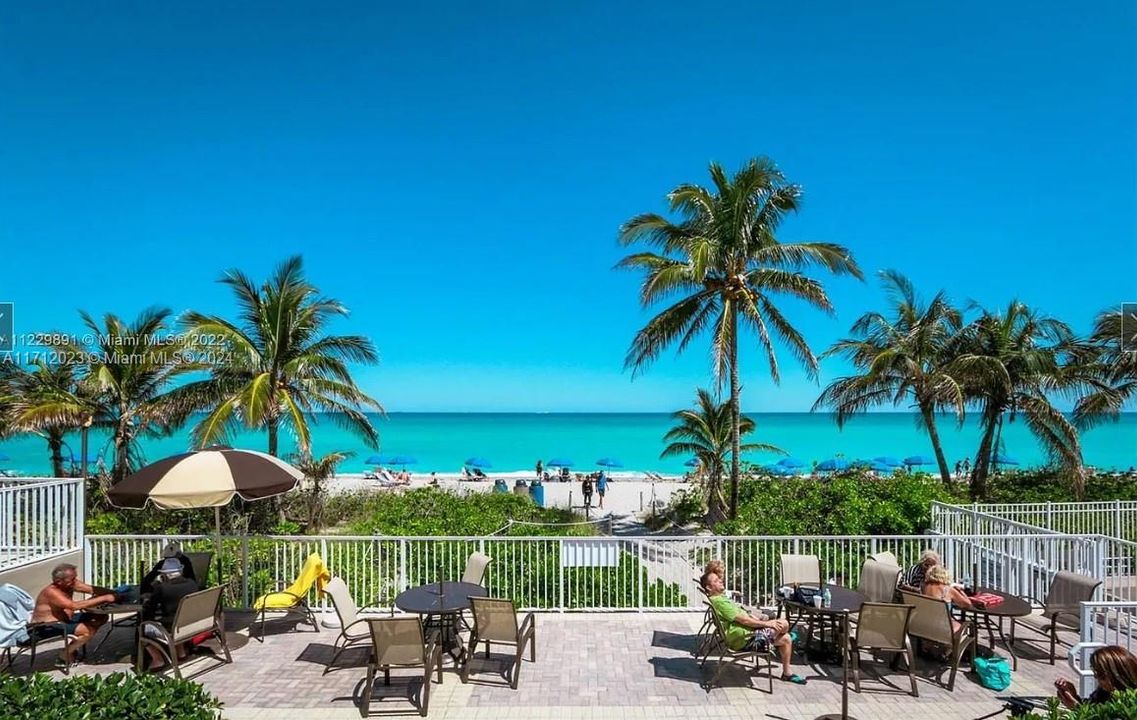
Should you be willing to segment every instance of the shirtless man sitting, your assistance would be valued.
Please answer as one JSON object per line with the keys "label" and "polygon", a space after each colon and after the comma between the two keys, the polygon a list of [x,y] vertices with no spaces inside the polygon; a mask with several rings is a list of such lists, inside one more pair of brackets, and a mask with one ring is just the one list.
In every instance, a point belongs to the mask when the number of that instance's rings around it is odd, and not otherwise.
{"label": "shirtless man sitting", "polygon": [[[52,582],[38,594],[31,620],[35,623],[57,623],[66,635],[75,637],[65,647],[61,656],[57,659],[56,666],[65,669],[72,664],[76,651],[90,640],[106,621],[106,617],[83,612],[87,608],[115,601],[115,594],[97,594],[97,589],[77,579],[77,566],[64,563],[55,567],[52,572]],[[86,600],[74,600],[73,595],[76,591],[90,595]]]}

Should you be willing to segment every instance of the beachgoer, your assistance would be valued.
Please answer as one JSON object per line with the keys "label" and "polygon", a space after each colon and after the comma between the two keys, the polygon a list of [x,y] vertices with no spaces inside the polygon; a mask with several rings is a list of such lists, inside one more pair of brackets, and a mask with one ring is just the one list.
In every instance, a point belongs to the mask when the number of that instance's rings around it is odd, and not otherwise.
{"label": "beachgoer", "polygon": [[1062,704],[1071,709],[1080,704],[1101,704],[1109,701],[1114,692],[1137,689],[1137,658],[1129,651],[1119,646],[1114,645],[1099,648],[1092,655],[1090,661],[1091,668],[1098,687],[1088,698],[1083,699],[1079,696],[1073,683],[1063,677],[1055,682],[1058,697]]}
{"label": "beachgoer", "polygon": [[963,471],[965,474],[970,472],[971,467],[969,459],[965,458],[963,461]]}
{"label": "beachgoer", "polygon": [[[181,564],[171,558],[164,561],[159,568],[160,580],[153,585],[153,591],[143,604],[142,619],[159,622],[168,633],[171,629],[176,615],[179,602],[184,596],[198,591],[199,587],[197,582],[183,574]],[[165,659],[156,646],[147,644],[147,649],[150,656],[150,670],[157,670],[165,663]],[[142,631],[146,637],[156,640],[163,640],[162,633],[155,627],[143,624]],[[177,648],[178,658],[184,658],[186,649],[184,645]]]}
{"label": "beachgoer", "polygon": [[596,483],[596,491],[599,497],[599,508],[604,508],[604,499],[607,487],[608,479],[604,471],[600,471]]}
{"label": "beachgoer", "polygon": [[[970,609],[974,607],[972,600],[959,588],[952,584],[951,574],[944,566],[936,564],[927,569],[921,591],[922,595],[940,600],[955,608]],[[959,630],[960,622],[952,620],[953,631]]]}
{"label": "beachgoer", "polygon": [[[543,473],[543,462],[539,459],[536,464],[536,477],[541,480]],[[547,474],[546,476],[547,480]]]}
{"label": "beachgoer", "polygon": [[[724,594],[731,599],[737,602],[741,602],[741,592],[725,588],[726,579],[725,566],[722,560],[717,559],[713,559],[705,566],[704,573],[713,573],[717,575],[722,579],[724,586]],[[766,614],[758,612],[757,615],[764,619],[769,619]]]}
{"label": "beachgoer", "polygon": [[593,491],[593,482],[590,475],[578,476],[581,481],[581,489],[584,500],[584,506],[589,509],[591,506]]}
{"label": "beachgoer", "polygon": [[159,570],[165,560],[173,558],[181,564],[183,576],[196,581],[194,570],[190,559],[183,553],[179,543],[175,541],[171,541],[163,548],[162,559],[158,561],[142,580],[139,591],[142,595],[152,592],[154,582],[159,578]]}
{"label": "beachgoer", "polygon": [[430,485],[433,487],[439,487],[439,482],[436,471],[432,471],[431,476]]}
{"label": "beachgoer", "polygon": [[940,564],[940,556],[934,550],[926,549],[921,553],[920,560],[907,571],[904,575],[901,582],[901,586],[907,589],[918,592],[922,589],[927,571],[932,567]]}
{"label": "beachgoer", "polygon": [[700,584],[707,593],[710,605],[724,627],[725,639],[728,647],[733,650],[751,649],[764,651],[771,646],[777,648],[782,664],[782,680],[799,684],[806,684],[806,679],[792,672],[790,665],[793,639],[789,632],[789,622],[784,619],[766,619],[750,613],[725,596],[722,579],[717,573],[707,572],[700,578]]}
{"label": "beachgoer", "polygon": [[956,461],[954,475],[957,479],[962,476],[962,461]]}
{"label": "beachgoer", "polygon": [[[96,615],[84,611],[88,608],[116,601],[114,593],[103,592],[78,579],[76,565],[64,563],[56,566],[52,571],[52,583],[43,589],[37,596],[31,619],[32,623],[55,623],[66,635],[75,638],[67,642],[55,666],[66,669],[74,662],[75,652],[89,641],[107,620],[106,615]],[[76,601],[73,595],[76,591],[90,595],[89,599]]]}

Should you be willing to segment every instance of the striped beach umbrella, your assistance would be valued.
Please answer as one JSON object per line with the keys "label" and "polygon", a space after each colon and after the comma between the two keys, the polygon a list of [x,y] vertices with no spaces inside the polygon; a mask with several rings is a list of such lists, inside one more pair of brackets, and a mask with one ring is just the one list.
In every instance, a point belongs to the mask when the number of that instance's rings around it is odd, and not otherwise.
{"label": "striped beach umbrella", "polygon": [[215,448],[172,456],[148,465],[107,490],[108,501],[119,508],[141,508],[150,503],[162,509],[177,509],[226,506],[235,495],[247,500],[255,500],[276,496],[292,490],[303,477],[301,472],[282,460],[261,452],[223,448]]}

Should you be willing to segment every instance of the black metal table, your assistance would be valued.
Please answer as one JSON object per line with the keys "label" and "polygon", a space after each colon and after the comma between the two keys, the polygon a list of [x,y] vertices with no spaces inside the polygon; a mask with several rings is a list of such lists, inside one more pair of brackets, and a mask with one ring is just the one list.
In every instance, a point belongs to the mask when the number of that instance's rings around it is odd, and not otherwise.
{"label": "black metal table", "polygon": [[395,598],[395,605],[404,612],[426,616],[425,622],[430,625],[432,618],[438,618],[439,640],[443,648],[457,663],[461,660],[464,651],[457,639],[457,617],[460,612],[471,607],[470,598],[487,596],[486,588],[476,584],[454,581],[444,581],[423,585],[405,590]]}
{"label": "black metal table", "polygon": [[[137,627],[141,622],[141,613],[144,606],[140,603],[129,603],[111,602],[88,608],[83,611],[95,615],[108,616],[107,631],[97,644],[92,648],[91,653],[96,654],[117,627]],[[122,622],[125,620],[134,620],[129,624]],[[116,616],[123,616],[117,620]]]}
{"label": "black metal table", "polygon": [[[817,607],[812,604],[796,602],[791,599],[778,598],[779,612],[784,608],[788,617],[791,609],[801,615],[808,615],[819,618],[823,624],[840,625],[840,630],[834,632],[840,636],[837,641],[840,646],[840,655],[842,667],[842,710],[840,716],[822,716],[826,718],[836,717],[848,719],[848,694],[849,634],[849,617],[859,612],[866,599],[862,594],[854,590],[831,584],[827,584],[822,587],[829,589],[831,596],[831,604],[827,607]],[[807,649],[812,638],[807,637],[806,645]]]}
{"label": "black metal table", "polygon": [[989,594],[1001,597],[1003,601],[993,606],[976,606],[972,608],[959,608],[962,622],[967,622],[967,616],[972,615],[975,632],[975,641],[970,652],[972,661],[974,661],[976,645],[978,644],[980,623],[986,628],[992,653],[995,649],[995,630],[1012,658],[1012,668],[1017,670],[1017,657],[1004,632],[1003,619],[1029,616],[1032,611],[1030,603],[1024,599],[992,588],[980,587],[975,589],[975,594]]}

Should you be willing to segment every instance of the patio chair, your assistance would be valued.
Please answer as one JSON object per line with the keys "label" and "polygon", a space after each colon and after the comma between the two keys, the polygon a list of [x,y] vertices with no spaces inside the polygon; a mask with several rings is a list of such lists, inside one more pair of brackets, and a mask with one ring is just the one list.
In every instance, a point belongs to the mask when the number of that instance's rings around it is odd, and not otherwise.
{"label": "patio chair", "polygon": [[820,559],[815,555],[800,555],[784,554],[780,556],[781,574],[781,585],[803,585],[820,588],[821,580]]}
{"label": "patio chair", "polygon": [[535,617],[533,613],[528,613],[519,625],[515,606],[511,600],[490,598],[471,597],[473,623],[469,643],[464,660],[461,677],[464,683],[468,681],[470,666],[479,643],[485,643],[485,655],[489,659],[491,643],[512,645],[516,648],[510,680],[510,688],[517,689],[525,645],[529,644],[530,662],[535,662]]}
{"label": "patio chair", "polygon": [[867,559],[862,566],[857,591],[863,595],[868,603],[889,603],[894,602],[898,579],[902,571],[898,566],[879,561]]}
{"label": "patio chair", "polygon": [[339,633],[333,644],[334,654],[325,667],[323,674],[327,674],[332,668],[337,658],[347,649],[366,645],[370,642],[371,634],[366,622],[374,616],[360,615],[356,604],[350,594],[345,582],[340,577],[332,577],[323,592],[330,597],[340,623]]}
{"label": "patio chair", "polygon": [[289,587],[284,588],[282,583],[278,584],[276,590],[262,595],[254,601],[253,607],[256,612],[260,628],[260,641],[264,642],[264,628],[268,612],[282,612],[287,614],[297,614],[301,616],[301,621],[311,625],[319,633],[319,625],[306,599],[308,593],[314,584],[318,592],[322,592],[330,579],[330,573],[319,556],[313,552],[306,560],[296,580]]}
{"label": "patio chair", "polygon": [[190,561],[194,574],[194,579],[198,586],[203,588],[209,586],[208,579],[209,571],[212,564],[213,556],[213,552],[186,552],[185,555]]}
{"label": "patio chair", "polygon": [[709,602],[705,602],[714,628],[715,641],[714,645],[708,653],[708,658],[716,649],[718,653],[715,671],[705,687],[709,691],[714,684],[723,668],[728,664],[744,666],[749,662],[753,660],[753,672],[760,671],[760,656],[765,656],[769,687],[768,693],[773,694],[773,676],[774,672],[772,648],[762,651],[754,649],[733,650],[727,645],[725,629],[720,619]]}
{"label": "patio chair", "polygon": [[[222,586],[215,586],[180,598],[173,623],[168,631],[161,623],[154,621],[144,621],[139,629],[137,650],[136,671],[141,674],[143,659],[146,655],[145,646],[150,645],[156,647],[173,667],[175,677],[181,679],[177,647],[204,633],[211,633],[219,642],[224,654],[224,664],[233,662],[224,633],[221,602]],[[148,627],[157,630],[158,639],[148,637],[144,632]]]}
{"label": "patio chair", "polygon": [[426,717],[428,710],[432,671],[437,671],[437,682],[442,683],[442,649],[433,635],[427,643],[420,617],[368,618],[372,649],[362,696],[361,714],[365,717],[369,714],[371,697],[373,692],[376,672],[381,668],[384,676],[384,684],[390,685],[390,668],[395,667],[423,667],[423,683],[419,713]]}
{"label": "patio chair", "polygon": [[907,631],[911,637],[923,639],[938,643],[948,648],[948,660],[951,670],[946,689],[953,692],[955,679],[960,661],[964,653],[974,640],[967,623],[961,623],[958,630],[953,630],[952,618],[948,604],[940,600],[905,590],[900,590],[904,604],[913,606]]}
{"label": "patio chair", "polygon": [[899,567],[900,564],[896,556],[891,551],[883,551],[878,553],[870,554],[868,557],[874,561],[881,562]]}
{"label": "patio chair", "polygon": [[487,567],[492,562],[492,558],[479,552],[474,552],[469,556],[461,581],[478,585],[483,583],[484,578]]}
{"label": "patio chair", "polygon": [[[1102,582],[1091,577],[1067,571],[1059,571],[1051,582],[1046,598],[1037,614],[1011,619],[1010,637],[1009,642],[1013,645],[1016,639],[1015,628],[1019,625],[1049,638],[1049,663],[1055,665],[1056,648],[1059,642],[1058,631],[1064,629],[1076,632],[1080,629],[1080,602],[1089,602]],[[1035,604],[1038,600],[1031,599]]]}
{"label": "patio chair", "polygon": [[856,692],[860,693],[860,672],[861,664],[860,653],[865,650],[895,653],[897,661],[902,652],[907,662],[912,696],[918,697],[918,691],[914,672],[915,662],[914,654],[908,632],[913,606],[893,604],[888,602],[867,602],[862,605],[854,634],[849,639],[853,675]]}
{"label": "patio chair", "polygon": [[[61,640],[65,648],[76,636],[66,634],[62,624],[58,622],[50,621],[49,622],[27,623],[26,628],[28,635],[28,640],[3,648],[4,668],[10,671],[17,659],[26,651],[29,655],[30,661],[29,668],[34,673],[37,652],[40,645],[56,640]],[[88,647],[85,645],[78,651],[85,655]],[[66,668],[63,674],[67,674]]]}
{"label": "patio chair", "polygon": [[712,607],[706,601],[710,598],[701,584],[699,578],[694,578],[695,589],[703,596],[706,607],[701,625],[696,634],[696,643],[694,651],[694,655],[700,666],[704,665],[716,639],[714,622],[712,617],[713,613]]}

